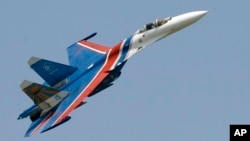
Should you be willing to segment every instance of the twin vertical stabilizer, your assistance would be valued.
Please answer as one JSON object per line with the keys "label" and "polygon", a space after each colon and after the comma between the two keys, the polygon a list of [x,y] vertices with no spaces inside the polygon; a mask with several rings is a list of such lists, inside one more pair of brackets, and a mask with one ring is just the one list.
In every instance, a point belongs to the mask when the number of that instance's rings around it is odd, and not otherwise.
{"label": "twin vertical stabilizer", "polygon": [[38,58],[36,57],[31,57],[28,63],[32,69],[38,73],[50,86],[54,86],[55,85],[69,76],[74,72],[75,72],[77,68],[70,66],[62,64],[47,60]]}

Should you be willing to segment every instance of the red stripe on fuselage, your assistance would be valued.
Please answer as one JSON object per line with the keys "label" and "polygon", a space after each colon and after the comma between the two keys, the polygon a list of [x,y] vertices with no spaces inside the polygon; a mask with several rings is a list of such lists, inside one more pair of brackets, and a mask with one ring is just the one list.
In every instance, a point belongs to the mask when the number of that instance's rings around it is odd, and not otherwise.
{"label": "red stripe on fuselage", "polygon": [[53,126],[59,123],[65,118],[88,96],[102,81],[109,73],[108,72],[116,61],[118,59],[120,50],[122,43],[123,42],[119,42],[115,47],[110,50],[105,61],[105,63],[103,66],[93,79],[87,86],[79,95],[72,103],[60,116],[52,125]]}

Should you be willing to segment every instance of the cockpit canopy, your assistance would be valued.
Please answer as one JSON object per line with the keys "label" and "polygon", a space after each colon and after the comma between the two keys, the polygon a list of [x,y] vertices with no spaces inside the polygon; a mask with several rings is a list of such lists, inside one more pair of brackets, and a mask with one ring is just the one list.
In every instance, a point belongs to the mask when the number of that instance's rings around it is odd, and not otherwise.
{"label": "cockpit canopy", "polygon": [[145,25],[144,26],[143,28],[136,31],[135,34],[142,33],[144,32],[152,29],[160,26],[166,23],[171,20],[171,17],[167,17],[169,18],[161,19],[156,19],[155,22],[151,23],[149,23]]}

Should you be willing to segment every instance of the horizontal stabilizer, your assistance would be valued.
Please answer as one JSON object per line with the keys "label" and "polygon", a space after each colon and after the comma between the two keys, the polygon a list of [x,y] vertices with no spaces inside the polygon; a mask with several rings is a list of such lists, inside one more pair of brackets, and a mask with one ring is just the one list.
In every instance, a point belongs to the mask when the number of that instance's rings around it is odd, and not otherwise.
{"label": "horizontal stabilizer", "polygon": [[31,57],[28,63],[34,71],[35,71],[51,86],[53,86],[65,79],[65,78],[69,76],[74,72],[76,71],[76,68],[71,66],[66,65],[54,62],[48,60],[42,59],[35,57]]}
{"label": "horizontal stabilizer", "polygon": [[38,108],[36,104],[33,105],[29,108],[24,111],[19,115],[18,120],[28,117],[30,114],[36,110],[38,110]]}

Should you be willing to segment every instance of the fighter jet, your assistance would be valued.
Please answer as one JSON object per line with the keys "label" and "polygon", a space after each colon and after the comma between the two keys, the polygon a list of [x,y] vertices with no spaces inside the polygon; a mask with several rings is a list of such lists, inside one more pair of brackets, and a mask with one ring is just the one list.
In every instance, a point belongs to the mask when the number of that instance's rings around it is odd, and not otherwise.
{"label": "fighter jet", "polygon": [[35,83],[25,80],[20,85],[21,89],[31,98],[34,103],[35,104],[23,112],[19,115],[18,119],[29,117],[32,122],[28,130],[25,135],[26,138],[36,133],[39,129],[43,127],[42,132],[44,132],[54,128],[71,119],[70,114],[77,108],[87,103],[85,98],[90,97],[107,88],[113,85],[113,82],[120,77],[122,68],[123,68],[127,61],[129,59],[149,45],[174,33],[193,24],[207,14],[208,11],[196,11],[187,13],[177,16],[158,19],[151,23],[147,24],[142,28],[138,30],[132,35],[116,44],[115,46],[111,47],[88,41],[98,33],[94,33],[68,47],[67,49],[69,65],[59,63],[36,57],[31,57],[28,63],[32,69],[42,77],[46,81],[42,84]]}

